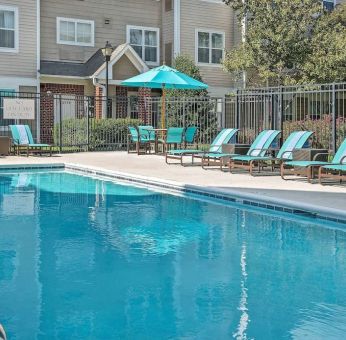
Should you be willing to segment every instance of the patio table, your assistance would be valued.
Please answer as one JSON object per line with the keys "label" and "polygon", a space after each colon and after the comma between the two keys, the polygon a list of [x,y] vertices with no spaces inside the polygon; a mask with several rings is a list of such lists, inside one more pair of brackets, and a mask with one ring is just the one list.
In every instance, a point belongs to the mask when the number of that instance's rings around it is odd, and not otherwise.
{"label": "patio table", "polygon": [[157,154],[159,153],[158,150],[159,139],[161,138],[161,139],[165,140],[166,136],[167,130],[166,128],[157,128],[153,129],[144,129],[148,131],[149,135],[149,137],[152,132],[155,132],[155,136],[154,149],[155,154]]}

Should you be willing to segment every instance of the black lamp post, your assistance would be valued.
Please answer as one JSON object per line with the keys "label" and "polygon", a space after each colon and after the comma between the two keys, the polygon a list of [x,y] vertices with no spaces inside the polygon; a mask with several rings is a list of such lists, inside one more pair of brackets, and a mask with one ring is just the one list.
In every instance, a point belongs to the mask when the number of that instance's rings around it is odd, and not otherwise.
{"label": "black lamp post", "polygon": [[111,44],[107,40],[105,47],[101,49],[103,54],[105,58],[106,64],[106,114],[107,118],[110,118],[109,111],[109,81],[108,66],[113,50],[113,48]]}

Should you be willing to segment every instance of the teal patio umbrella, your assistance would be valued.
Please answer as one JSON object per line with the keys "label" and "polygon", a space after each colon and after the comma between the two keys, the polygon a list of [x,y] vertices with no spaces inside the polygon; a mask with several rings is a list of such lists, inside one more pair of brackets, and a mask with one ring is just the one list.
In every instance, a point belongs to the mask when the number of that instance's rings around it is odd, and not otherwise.
{"label": "teal patio umbrella", "polygon": [[142,87],[158,89],[162,89],[162,103],[161,116],[162,128],[165,129],[165,99],[166,95],[165,90],[168,89],[196,90],[201,89],[207,89],[208,85],[201,82],[185,74],[165,65],[152,69],[147,72],[134,77],[128,79],[121,82],[121,85],[125,86],[136,87]]}

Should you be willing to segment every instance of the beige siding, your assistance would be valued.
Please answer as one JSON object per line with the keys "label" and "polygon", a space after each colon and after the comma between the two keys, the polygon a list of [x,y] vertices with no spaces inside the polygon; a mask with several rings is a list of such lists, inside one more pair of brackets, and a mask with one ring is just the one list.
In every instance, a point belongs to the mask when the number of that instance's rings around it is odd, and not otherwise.
{"label": "beige siding", "polygon": [[[98,48],[103,47],[107,40],[111,42],[113,46],[118,46],[126,41],[126,25],[131,25],[153,27],[161,28],[161,2],[150,0],[86,0],[82,1],[72,0],[42,0],[41,5],[41,60],[61,60],[86,61]],[[56,27],[56,17],[65,17],[78,19],[93,20],[95,23],[95,47],[84,47],[64,45],[57,44]],[[110,24],[105,25],[105,18],[110,19]],[[161,58],[163,53],[160,53]]]}
{"label": "beige siding", "polygon": [[139,72],[135,66],[133,64],[128,58],[126,55],[123,55],[117,62],[113,67],[113,79],[120,80],[124,80],[137,75],[139,74]]}
{"label": "beige siding", "polygon": [[162,61],[168,61],[173,57],[171,56],[165,56],[166,52],[165,45],[171,43],[173,47],[174,35],[174,10],[166,11],[165,8],[165,1],[163,1],[162,10],[162,35],[161,33],[162,49],[163,53],[162,54]]}
{"label": "beige siding", "polygon": [[19,48],[18,53],[14,53],[0,52],[0,77],[15,77],[36,78],[37,66],[37,31],[36,4],[36,0],[5,0],[7,1],[0,0],[0,5],[12,6],[18,8],[19,32]]}
{"label": "beige siding", "polygon": [[[225,36],[225,48],[228,50],[232,48],[239,40],[239,30],[235,30],[237,25],[235,16],[231,8],[223,4],[211,3],[199,0],[181,0],[181,53],[189,55],[195,60],[195,49],[196,45],[195,40],[195,33],[196,29],[202,29],[220,31],[224,32]],[[223,71],[221,67],[215,66],[200,66],[201,71],[204,81],[213,87],[218,87],[227,88],[233,86],[233,81],[231,76],[227,73]]]}

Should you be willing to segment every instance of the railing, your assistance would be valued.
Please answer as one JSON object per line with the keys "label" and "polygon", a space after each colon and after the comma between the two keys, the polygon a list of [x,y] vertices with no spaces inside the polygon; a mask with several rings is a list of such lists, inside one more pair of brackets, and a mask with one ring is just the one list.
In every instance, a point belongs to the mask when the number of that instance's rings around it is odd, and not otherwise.
{"label": "railing", "polygon": [[[126,149],[128,130],[128,125],[150,125],[154,127],[161,127],[161,116],[162,102],[161,97],[139,97],[135,96],[123,97],[118,96],[106,98],[75,95],[57,94],[0,93],[0,104],[5,97],[24,98],[30,98],[35,101],[35,120],[8,120],[3,118],[3,113],[0,106],[0,134],[10,135],[9,124],[28,124],[37,142],[53,144],[59,152],[106,150],[119,150]],[[166,98],[166,127],[175,126],[197,126],[199,130],[197,143],[209,145],[221,127],[222,103],[221,99],[194,97],[196,98]]]}
{"label": "railing", "polygon": [[225,122],[226,126],[236,126],[240,128],[240,132],[239,137],[241,141],[246,142],[253,140],[254,136],[261,130],[271,128],[279,129],[283,131],[282,138],[286,138],[292,130],[310,130],[314,132],[314,143],[316,147],[328,148],[334,151],[341,143],[346,136],[346,84],[330,84],[261,88],[239,90],[225,99]]}
{"label": "railing", "polygon": [[[320,85],[277,87],[239,90],[224,98],[196,97],[166,98],[166,126],[197,126],[199,130],[198,141],[199,145],[211,143],[219,130],[226,127],[239,128],[238,142],[243,143],[250,143],[262,129],[277,129],[283,131],[282,138],[286,138],[293,130],[310,130],[314,132],[314,146],[335,150],[346,136],[346,84],[326,84]],[[118,96],[108,98],[73,95],[0,92],[0,135],[10,134],[8,126],[17,123],[29,125],[37,141],[54,144],[60,152],[69,151],[117,150],[126,149],[127,137],[127,126],[143,124],[161,128],[162,97],[140,97],[136,96],[122,97]],[[9,97],[33,99],[36,115],[34,120],[3,119],[3,99]]]}

